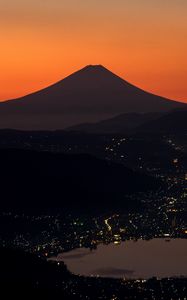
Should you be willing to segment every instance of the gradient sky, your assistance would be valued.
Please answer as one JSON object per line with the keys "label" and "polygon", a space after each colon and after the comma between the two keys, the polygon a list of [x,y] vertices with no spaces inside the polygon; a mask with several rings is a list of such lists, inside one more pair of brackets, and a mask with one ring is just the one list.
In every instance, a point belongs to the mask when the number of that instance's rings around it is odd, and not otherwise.
{"label": "gradient sky", "polygon": [[130,82],[146,90],[174,99],[187,101],[187,0],[0,0],[0,82],[0,100],[17,97],[39,89],[57,81],[88,64],[102,64]]}

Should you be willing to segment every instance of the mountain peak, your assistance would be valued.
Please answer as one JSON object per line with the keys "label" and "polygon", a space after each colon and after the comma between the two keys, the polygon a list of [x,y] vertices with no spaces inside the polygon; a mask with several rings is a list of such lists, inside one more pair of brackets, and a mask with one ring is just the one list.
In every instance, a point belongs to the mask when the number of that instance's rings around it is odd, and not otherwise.
{"label": "mountain peak", "polygon": [[107,68],[100,64],[96,65],[88,65],[81,69],[80,71],[90,71],[94,72],[98,71],[96,72],[101,71],[109,72],[111,73]]}
{"label": "mountain peak", "polygon": [[88,65],[70,75],[60,82],[65,83],[69,83],[70,80],[71,82],[71,90],[73,87],[78,85],[79,90],[81,87],[85,89],[89,87],[94,88],[99,84],[99,86],[105,88],[111,86],[121,86],[125,84],[125,80],[124,80],[118,76],[102,65],[98,64],[99,65]]}
{"label": "mountain peak", "polygon": [[90,65],[85,66],[85,68],[90,69],[106,69],[103,65],[99,64],[98,65],[94,65],[90,64]]}

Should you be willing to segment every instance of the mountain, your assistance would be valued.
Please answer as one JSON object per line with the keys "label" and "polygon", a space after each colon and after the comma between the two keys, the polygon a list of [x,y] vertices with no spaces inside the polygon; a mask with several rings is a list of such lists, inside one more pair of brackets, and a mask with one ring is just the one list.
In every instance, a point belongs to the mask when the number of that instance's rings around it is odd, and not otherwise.
{"label": "mountain", "polygon": [[137,173],[119,164],[95,158],[89,155],[76,155],[54,154],[46,152],[36,152],[20,150],[1,150],[0,154],[1,176],[0,174],[1,188],[1,210],[16,210],[30,213],[33,212],[58,212],[62,211],[81,212],[96,212],[110,211],[110,209],[135,208],[139,203],[135,200],[130,200],[125,196],[139,192],[143,192],[149,190],[154,190],[160,187],[160,181],[146,175]]}
{"label": "mountain", "polygon": [[130,113],[126,114],[122,114],[113,118],[94,123],[88,123],[76,125],[65,129],[67,130],[65,131],[80,132],[88,133],[105,134],[116,134],[114,133],[123,134],[129,134],[134,132],[138,127],[147,122],[149,122],[159,118],[165,113]]}
{"label": "mountain", "polygon": [[95,122],[116,116],[122,113],[129,113],[133,112],[137,113],[158,112],[168,111],[180,107],[184,106],[184,104],[148,93],[134,86],[111,72],[101,65],[94,66],[90,65],[78,71],[64,79],[44,89],[21,98],[7,101],[0,103],[0,128],[8,128],[30,130],[44,130],[63,129],[80,123]]}
{"label": "mountain", "polygon": [[145,133],[187,133],[187,109],[182,110],[175,110],[170,112],[154,113],[146,113],[142,114],[140,113],[136,113],[122,114],[113,118],[94,123],[90,123],[80,124],[67,128],[66,129],[67,132],[73,132],[101,134],[122,134]]}
{"label": "mountain", "polygon": [[137,131],[143,133],[161,133],[174,134],[179,133],[177,134],[187,133],[187,110],[185,109],[183,110],[177,110],[164,115],[158,119],[147,122],[140,126]]}

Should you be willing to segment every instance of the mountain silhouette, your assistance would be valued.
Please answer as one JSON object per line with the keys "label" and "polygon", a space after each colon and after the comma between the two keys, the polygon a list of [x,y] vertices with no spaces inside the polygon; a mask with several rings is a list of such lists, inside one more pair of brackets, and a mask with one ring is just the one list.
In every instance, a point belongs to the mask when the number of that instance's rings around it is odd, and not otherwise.
{"label": "mountain silhouette", "polygon": [[130,134],[136,132],[136,129],[140,126],[147,123],[148,122],[159,119],[164,113],[132,113],[128,113],[126,114],[122,114],[110,119],[104,120],[94,123],[86,123],[80,124],[67,128],[66,131],[70,132],[74,132],[100,134]]}
{"label": "mountain silhouette", "polygon": [[143,124],[138,128],[137,132],[142,133],[154,133],[181,134],[186,134],[187,132],[187,110],[183,109],[185,110],[177,110],[166,114],[159,118]]}
{"label": "mountain silhouette", "polygon": [[96,122],[103,119],[111,118],[119,114],[133,112],[140,113],[169,111],[184,105],[184,104],[148,93],[134,86],[111,72],[101,65],[94,66],[90,65],[76,72],[53,85],[39,91],[17,99],[6,101],[0,104],[0,128],[29,129],[50,129],[63,129],[66,127],[81,123],[90,122]]}
{"label": "mountain silhouette", "polygon": [[140,192],[145,192],[151,190],[157,190],[162,185],[161,181],[141,173],[138,173],[116,163],[96,158],[92,156],[84,154],[71,155],[19,150],[6,150],[0,150],[0,157],[1,173],[0,177],[1,185],[1,194],[2,198],[0,212],[5,211],[15,211],[31,213],[36,212],[56,212],[67,211],[73,213],[83,212],[89,213],[98,212],[100,213],[110,211],[110,209],[135,208],[140,206],[140,202],[134,197],[133,200],[125,196]]}

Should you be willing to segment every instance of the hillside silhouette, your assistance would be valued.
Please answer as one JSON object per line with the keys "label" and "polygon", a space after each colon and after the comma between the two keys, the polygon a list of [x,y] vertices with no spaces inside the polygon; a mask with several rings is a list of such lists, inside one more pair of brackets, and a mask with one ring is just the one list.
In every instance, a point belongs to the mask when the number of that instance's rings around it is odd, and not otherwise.
{"label": "hillside silhouette", "polygon": [[55,296],[61,297],[63,299],[71,299],[70,292],[66,293],[63,283],[71,279],[71,280],[75,278],[70,273],[62,262],[59,266],[55,263],[51,263],[32,254],[16,249],[2,248],[1,246],[0,251],[1,259],[0,266],[0,270],[1,292],[6,294],[6,298],[9,299],[9,296],[13,296],[10,299],[17,297],[23,299],[30,299],[31,296],[35,298],[41,296],[42,298],[49,299],[48,296],[52,298]]}
{"label": "hillside silhouette", "polygon": [[144,114],[136,113],[123,114],[110,119],[109,119],[94,123],[89,123],[81,124],[70,127],[65,130],[68,132],[75,132],[91,134],[123,134],[146,133],[156,133],[181,134],[187,132],[187,109],[181,110],[175,110],[170,112],[160,113],[148,113]]}
{"label": "hillside silhouette", "polygon": [[10,210],[21,211],[30,213],[35,212],[44,212],[48,211],[61,212],[67,211],[74,212],[78,211],[87,213],[108,211],[111,209],[134,208],[140,204],[127,198],[126,195],[138,192],[158,189],[161,183],[153,178],[146,175],[136,173],[118,164],[98,159],[88,155],[75,155],[55,154],[44,152],[36,152],[20,150],[1,150],[0,155],[1,173],[0,177],[1,183],[1,210]]}
{"label": "hillside silhouette", "polygon": [[65,129],[67,130],[65,131],[80,132],[86,133],[107,134],[130,134],[136,131],[137,128],[142,125],[147,123],[148,122],[159,119],[164,113],[133,113],[129,113],[127,114],[122,114],[110,119],[99,121],[101,122],[92,123],[88,123],[76,125]]}
{"label": "hillside silhouette", "polygon": [[145,133],[156,133],[179,134],[186,133],[187,131],[187,110],[185,109],[183,110],[177,110],[170,113],[164,115],[157,119],[153,120],[141,125],[138,129],[138,132]]}

